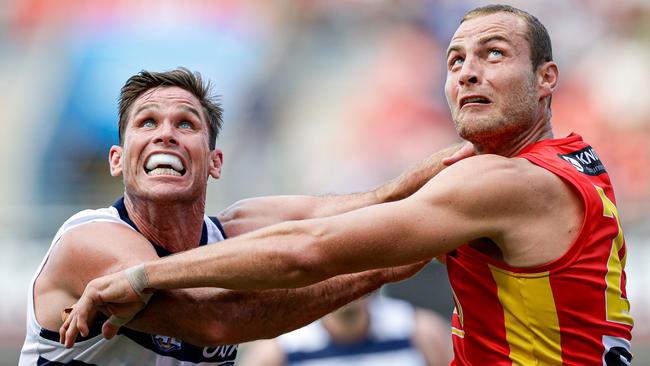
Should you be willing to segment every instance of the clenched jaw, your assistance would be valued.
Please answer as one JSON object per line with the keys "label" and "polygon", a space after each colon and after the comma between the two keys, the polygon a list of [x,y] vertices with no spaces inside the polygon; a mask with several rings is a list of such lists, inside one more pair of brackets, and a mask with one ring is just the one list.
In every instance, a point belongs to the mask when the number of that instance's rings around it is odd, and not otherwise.
{"label": "clenched jaw", "polygon": [[149,176],[166,175],[180,176],[184,175],[186,171],[180,158],[173,154],[159,153],[153,153],[148,159],[145,165],[145,171]]}

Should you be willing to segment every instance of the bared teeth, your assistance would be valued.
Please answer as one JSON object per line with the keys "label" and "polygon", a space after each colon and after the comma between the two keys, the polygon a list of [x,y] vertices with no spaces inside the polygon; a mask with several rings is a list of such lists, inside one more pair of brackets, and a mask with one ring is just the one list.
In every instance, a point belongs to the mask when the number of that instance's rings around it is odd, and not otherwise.
{"label": "bared teeth", "polygon": [[475,103],[488,104],[489,102],[490,101],[485,98],[479,97],[472,97],[462,100],[462,106],[469,103]]}
{"label": "bared teeth", "polygon": [[160,167],[154,169],[147,173],[150,176],[168,175],[177,176],[181,176],[181,173],[171,168],[164,168]]}
{"label": "bared teeth", "polygon": [[148,159],[145,165],[145,169],[149,171],[154,170],[158,168],[171,169],[176,171],[181,176],[184,171],[184,167],[181,160],[177,156],[170,154],[161,153],[157,153],[151,155]]}

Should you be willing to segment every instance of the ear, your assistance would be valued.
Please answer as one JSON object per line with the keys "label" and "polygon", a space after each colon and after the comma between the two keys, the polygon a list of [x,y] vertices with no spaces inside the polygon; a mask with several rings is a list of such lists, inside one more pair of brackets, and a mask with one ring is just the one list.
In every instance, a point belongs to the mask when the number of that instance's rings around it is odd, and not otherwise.
{"label": "ear", "polygon": [[538,86],[539,95],[539,99],[541,100],[551,95],[554,91],[557,85],[558,81],[559,74],[559,70],[556,63],[549,61],[539,66],[536,73]]}
{"label": "ear", "polygon": [[109,154],[109,158],[110,172],[112,176],[119,176],[123,173],[122,158],[123,149],[121,146],[113,145],[110,149]]}
{"label": "ear", "polygon": [[221,174],[221,170],[223,162],[223,156],[222,151],[218,149],[214,149],[214,150],[210,152],[210,156],[209,163],[210,164],[208,173],[215,179],[219,179]]}

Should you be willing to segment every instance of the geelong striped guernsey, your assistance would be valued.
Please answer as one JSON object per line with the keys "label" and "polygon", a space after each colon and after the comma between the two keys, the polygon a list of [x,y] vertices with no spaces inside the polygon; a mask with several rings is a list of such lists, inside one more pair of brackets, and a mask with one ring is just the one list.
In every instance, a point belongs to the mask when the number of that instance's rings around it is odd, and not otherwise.
{"label": "geelong striped guernsey", "polygon": [[408,302],[379,295],[373,295],[368,303],[369,309],[370,323],[367,337],[362,341],[352,344],[337,344],[332,341],[329,334],[320,321],[314,322],[304,327],[281,336],[277,339],[286,356],[288,366],[338,366],[343,365],[366,366],[426,366],[424,357],[411,341],[413,334],[415,310]]}
{"label": "geelong striped guernsey", "polygon": [[447,266],[456,306],[452,321],[452,330],[455,358],[451,365],[550,365],[630,365],[632,357],[630,347],[632,324],[625,287],[626,279],[625,274],[626,248],[609,176],[594,150],[578,135],[572,134],[565,138],[540,141],[528,146],[518,155],[560,177],[574,187],[584,201],[585,215],[580,232],[565,254],[550,263],[530,268],[515,268],[465,245],[447,254]]}
{"label": "geelong striped guernsey", "polygon": [[[51,246],[33,278],[28,293],[27,318],[27,331],[18,366],[51,365],[73,365],[77,366],[90,365],[107,366],[130,365],[187,366],[195,364],[233,366],[237,353],[237,345],[227,345],[215,347],[198,347],[171,337],[147,334],[122,327],[117,336],[110,340],[105,340],[101,334],[101,321],[96,321],[88,336],[79,338],[72,348],[68,349],[58,342],[58,330],[50,330],[42,328],[35,318],[33,292],[34,283],[53,248],[64,233],[75,227],[92,222],[113,222],[127,225],[133,229],[138,230],[129,217],[122,198],[111,207],[93,210],[85,210],[74,215],[63,224],[54,237]],[[222,227],[216,218],[205,216],[200,245],[224,240],[225,235]],[[172,254],[157,244],[152,244],[160,257]]]}

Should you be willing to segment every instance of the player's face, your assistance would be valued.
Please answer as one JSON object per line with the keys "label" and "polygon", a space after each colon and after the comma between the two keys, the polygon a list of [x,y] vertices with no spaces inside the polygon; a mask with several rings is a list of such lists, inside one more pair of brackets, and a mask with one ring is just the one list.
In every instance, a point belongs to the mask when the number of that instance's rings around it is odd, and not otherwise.
{"label": "player's face", "polygon": [[540,100],[536,87],[536,79],[530,58],[530,47],[525,37],[526,31],[526,22],[514,14],[498,13],[470,19],[462,23],[452,38],[448,49],[447,68],[448,72],[445,87],[445,93],[457,131],[461,137],[480,145],[482,141],[500,139],[504,141],[520,134],[531,127],[539,110]]}
{"label": "player's face", "polygon": [[189,201],[205,198],[208,176],[219,177],[222,159],[221,151],[209,149],[209,133],[208,124],[199,101],[192,93],[178,87],[160,87],[148,91],[142,95],[133,103],[125,130],[123,147],[113,146],[110,154],[111,171],[113,175],[123,174],[126,193],[133,197],[150,200],[160,200]]}

